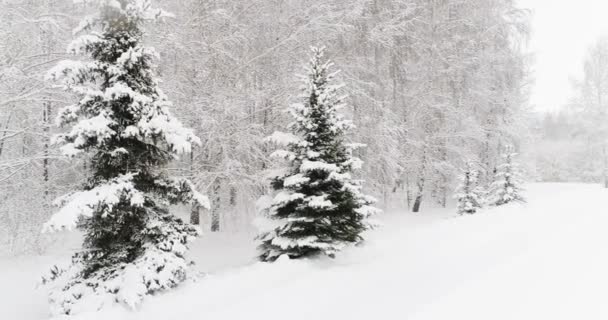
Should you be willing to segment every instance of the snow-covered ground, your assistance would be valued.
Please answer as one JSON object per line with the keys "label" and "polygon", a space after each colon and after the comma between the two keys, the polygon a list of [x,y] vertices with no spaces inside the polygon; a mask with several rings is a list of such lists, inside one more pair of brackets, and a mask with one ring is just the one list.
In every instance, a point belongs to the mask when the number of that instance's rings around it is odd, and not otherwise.
{"label": "snow-covered ground", "polygon": [[[210,234],[201,239],[193,251],[200,270],[209,273],[194,283],[190,283],[168,294],[147,299],[138,311],[127,311],[122,307],[77,317],[82,320],[112,319],[116,320],[281,319],[433,319],[495,320],[500,319],[608,319],[608,226],[608,191],[596,185],[566,184],[536,184],[528,186],[528,204],[512,205],[486,211],[474,216],[458,217],[448,210],[416,215],[402,213],[381,216],[384,227],[369,233],[365,246],[348,250],[335,259],[321,259],[313,261],[279,261],[273,264],[254,263],[255,246],[251,241],[252,235]],[[0,261],[0,320],[48,320],[44,290],[34,290],[37,277],[54,257],[27,257]]]}

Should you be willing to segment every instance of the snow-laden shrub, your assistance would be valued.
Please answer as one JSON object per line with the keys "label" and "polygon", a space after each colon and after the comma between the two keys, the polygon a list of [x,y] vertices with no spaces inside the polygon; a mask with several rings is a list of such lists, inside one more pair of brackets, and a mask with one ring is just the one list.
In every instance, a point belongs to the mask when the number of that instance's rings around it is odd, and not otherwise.
{"label": "snow-laden shrub", "polygon": [[495,176],[495,180],[490,187],[489,196],[489,202],[491,205],[498,206],[516,201],[519,202],[525,202],[525,199],[522,194],[524,190],[521,185],[523,184],[521,170],[519,165],[515,160],[517,153],[511,152],[509,147],[507,151],[503,156],[503,163],[497,167],[497,172]]}
{"label": "snow-laden shrub", "polygon": [[458,214],[475,214],[483,205],[483,191],[479,185],[479,172],[470,165],[468,165],[463,171],[461,175],[461,183],[455,192],[454,197],[457,201],[457,210]]}

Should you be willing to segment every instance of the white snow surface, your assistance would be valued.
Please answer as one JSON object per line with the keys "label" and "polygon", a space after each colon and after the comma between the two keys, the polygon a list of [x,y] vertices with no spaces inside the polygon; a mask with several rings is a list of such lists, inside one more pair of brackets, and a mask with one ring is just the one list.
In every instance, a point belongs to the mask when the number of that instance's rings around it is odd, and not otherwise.
{"label": "white snow surface", "polygon": [[[91,320],[240,319],[386,319],[431,320],[454,319],[472,320],[503,319],[608,319],[608,310],[605,300],[608,283],[608,213],[608,191],[597,185],[571,184],[534,184],[526,186],[528,204],[514,204],[487,210],[471,216],[456,216],[455,208],[432,210],[419,214],[395,213],[378,216],[384,226],[367,233],[368,241],[361,247],[350,248],[339,253],[337,259],[294,260],[282,259],[272,264],[254,262],[255,246],[251,234],[205,234],[192,249],[199,269],[208,273],[195,282],[188,283],[177,289],[145,300],[139,310],[131,311],[121,306],[65,319]],[[0,319],[15,320],[46,320],[48,309],[44,289],[34,290],[35,282],[46,264],[56,260],[52,255],[43,257],[25,257],[0,260]]]}

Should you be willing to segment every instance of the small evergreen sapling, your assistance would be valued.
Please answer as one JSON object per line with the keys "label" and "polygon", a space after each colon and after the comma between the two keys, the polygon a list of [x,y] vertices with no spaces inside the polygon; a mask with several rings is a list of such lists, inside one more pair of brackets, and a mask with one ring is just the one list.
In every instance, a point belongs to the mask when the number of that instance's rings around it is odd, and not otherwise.
{"label": "small evergreen sapling", "polygon": [[471,165],[467,165],[467,167],[463,170],[461,178],[462,182],[456,191],[455,198],[457,199],[458,205],[457,209],[459,214],[463,215],[466,214],[475,214],[482,206],[483,193],[478,186],[478,177],[479,175],[477,170],[473,169]]}
{"label": "small evergreen sapling", "polygon": [[511,152],[512,148],[509,147],[503,157],[503,163],[497,167],[497,171],[495,179],[490,188],[490,205],[499,206],[510,203],[515,201],[520,202],[525,202],[525,199],[522,194],[523,190],[522,186],[521,171],[519,165],[514,161],[518,153]]}
{"label": "small evergreen sapling", "polygon": [[334,84],[335,73],[330,72],[332,63],[324,60],[324,48],[312,48],[312,57],[306,69],[308,74],[303,80],[304,84],[303,88],[302,103],[292,105],[289,110],[294,120],[289,126],[291,133],[274,133],[268,140],[286,147],[286,150],[275,151],[271,156],[286,159],[290,164],[289,172],[273,180],[273,188],[278,192],[267,209],[270,216],[275,223],[272,230],[261,235],[260,256],[261,261],[273,261],[283,255],[295,258],[324,254],[332,257],[346,245],[359,243],[362,239],[361,233],[370,227],[367,218],[380,211],[370,205],[376,200],[361,193],[362,181],[353,179],[352,171],[361,167],[362,161],[352,155],[352,151],[361,145],[344,143],[344,134],[354,126],[339,114],[339,110],[344,107],[344,97],[338,93],[342,86]]}
{"label": "small evergreen sapling", "polygon": [[71,193],[55,201],[62,208],[43,226],[46,232],[78,227],[84,234],[83,250],[75,254],[70,265],[64,269],[53,269],[48,280],[57,284],[50,294],[52,314],[73,314],[117,302],[134,307],[147,295],[174,287],[186,279],[189,262],[185,256],[189,244],[199,233],[198,229],[173,216],[168,210],[169,205],[180,203],[195,203],[204,207],[209,207],[207,198],[197,192],[188,180],[170,177],[163,168],[180,154],[191,152],[191,144],[200,142],[190,129],[186,129],[169,111],[171,104],[159,88],[153,70],[154,51],[141,45],[143,21],[163,15],[162,11],[151,9],[149,0],[97,0],[101,14],[85,20],[77,32],[90,31],[76,39],[69,47],[69,53],[89,56],[89,61],[63,61],[49,72],[50,79],[60,82],[80,99],[77,103],[60,110],[58,120],[60,125],[72,128],[55,138],[63,153],[71,158],[85,152],[89,155],[91,174],[81,191]]}

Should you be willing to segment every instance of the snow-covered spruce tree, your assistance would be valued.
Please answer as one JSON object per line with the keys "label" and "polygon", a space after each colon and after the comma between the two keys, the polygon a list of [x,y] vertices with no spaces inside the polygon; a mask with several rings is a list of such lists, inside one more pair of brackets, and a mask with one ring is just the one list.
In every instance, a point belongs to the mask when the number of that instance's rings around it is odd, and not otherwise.
{"label": "snow-covered spruce tree", "polygon": [[503,163],[497,167],[497,172],[495,176],[495,180],[490,187],[490,204],[496,206],[503,205],[514,201],[525,202],[525,199],[522,195],[523,190],[522,188],[521,171],[519,166],[514,159],[518,154],[513,152],[510,146],[503,155]]}
{"label": "snow-covered spruce tree", "polygon": [[458,214],[464,215],[465,214],[475,214],[482,206],[483,198],[483,194],[478,185],[478,171],[473,168],[469,163],[461,174],[461,183],[457,189],[455,194],[458,204],[457,208]]}
{"label": "snow-covered spruce tree", "polygon": [[275,151],[271,156],[287,159],[290,164],[289,172],[273,180],[273,187],[277,192],[268,209],[269,216],[277,223],[272,230],[261,235],[260,256],[261,261],[273,261],[282,255],[296,258],[324,254],[332,257],[346,245],[362,241],[361,233],[371,226],[366,218],[380,211],[370,205],[376,200],[361,193],[361,181],[351,178],[351,172],[361,167],[362,161],[352,155],[352,151],[362,145],[344,143],[344,133],[353,126],[338,113],[343,106],[344,97],[337,94],[342,86],[333,84],[336,73],[329,73],[332,63],[324,60],[324,49],[313,47],[311,60],[306,69],[309,74],[303,78],[303,103],[292,105],[289,110],[295,121],[288,126],[292,133],[274,133],[268,140],[286,147],[286,150]]}
{"label": "snow-covered spruce tree", "polygon": [[174,287],[186,279],[189,262],[185,257],[188,243],[199,233],[198,229],[173,216],[168,210],[169,205],[179,203],[195,203],[205,207],[209,207],[207,198],[196,192],[188,180],[169,177],[162,167],[180,154],[190,152],[192,143],[200,143],[199,139],[172,116],[169,110],[171,104],[159,88],[153,70],[154,51],[141,45],[143,21],[162,15],[162,11],[152,9],[148,0],[96,0],[101,10],[98,15],[85,20],[77,32],[90,31],[76,39],[68,48],[69,53],[89,56],[88,61],[63,61],[50,71],[48,76],[79,97],[77,104],[65,107],[59,112],[58,123],[72,128],[56,138],[64,154],[71,157],[84,153],[88,154],[91,174],[81,191],[69,194],[56,201],[61,208],[44,226],[45,232],[78,227],[84,234],[83,250],[73,255],[71,264],[65,269],[54,269],[48,280],[58,284],[49,294],[53,314],[70,314],[116,302],[135,307],[146,295]]}

